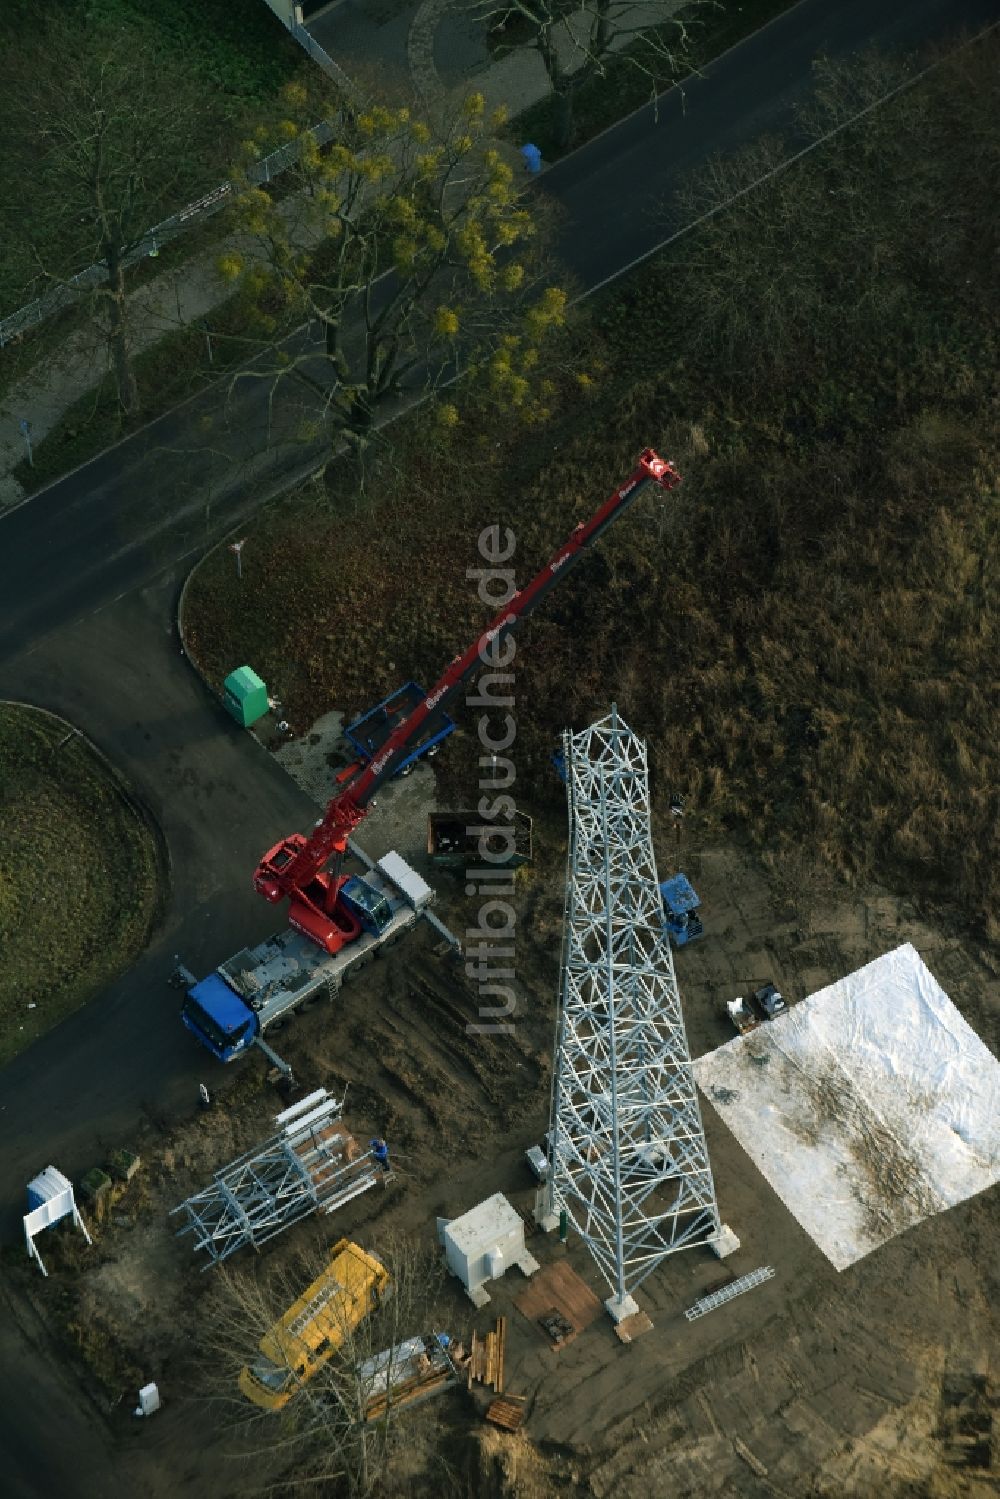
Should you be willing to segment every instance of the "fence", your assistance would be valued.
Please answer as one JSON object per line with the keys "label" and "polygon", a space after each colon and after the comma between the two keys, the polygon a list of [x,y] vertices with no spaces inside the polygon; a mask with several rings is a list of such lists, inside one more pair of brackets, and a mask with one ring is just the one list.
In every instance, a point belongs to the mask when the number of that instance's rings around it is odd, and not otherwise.
{"label": "fence", "polygon": [[288,29],[296,41],[301,45],[308,55],[331,79],[348,99],[356,99],[357,91],[352,81],[348,76],[311,35],[302,23],[293,23]]}
{"label": "fence", "polygon": [[[0,321],[0,348],[74,304],[81,293],[103,284],[108,275],[106,266],[98,264],[91,266]],[[150,256],[155,256],[161,247],[178,237],[194,222],[212,216],[223,208],[235,190],[233,184],[227,181],[146,232],[143,237],[122,259],[127,268]],[[295,24],[288,29],[310,57],[337,85],[349,100],[356,98],[356,90],[348,77],[301,25]],[[301,144],[294,141],[266,155],[248,170],[248,180],[257,184],[268,183],[292,166]],[[333,137],[335,126],[330,122],[321,122],[307,132],[322,146]]]}

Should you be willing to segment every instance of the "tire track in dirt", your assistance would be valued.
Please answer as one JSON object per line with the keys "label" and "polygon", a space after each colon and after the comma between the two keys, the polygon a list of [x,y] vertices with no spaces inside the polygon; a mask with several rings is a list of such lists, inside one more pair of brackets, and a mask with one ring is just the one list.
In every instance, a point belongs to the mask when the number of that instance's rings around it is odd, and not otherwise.
{"label": "tire track in dirt", "polygon": [[458,967],[424,961],[414,951],[405,963],[396,961],[380,969],[376,993],[368,992],[362,1005],[350,1002],[353,1015],[345,1029],[351,1045],[340,1061],[366,1076],[386,1127],[404,1148],[419,1143],[425,1152],[428,1133],[438,1140],[477,1140],[510,1128],[520,1118],[527,1095],[536,1102],[540,1086],[548,1086],[543,1067],[515,1032],[491,1035],[470,1029],[480,1023],[478,992]]}

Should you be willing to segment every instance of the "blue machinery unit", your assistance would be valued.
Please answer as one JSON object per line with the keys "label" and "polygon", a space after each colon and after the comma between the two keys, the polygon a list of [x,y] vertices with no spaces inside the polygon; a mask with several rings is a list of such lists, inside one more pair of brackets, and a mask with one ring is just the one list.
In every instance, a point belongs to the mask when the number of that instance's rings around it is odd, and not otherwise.
{"label": "blue machinery unit", "polygon": [[663,901],[664,927],[674,945],[680,947],[703,936],[703,924],[697,913],[701,901],[684,873],[678,873],[660,884],[660,891]]}

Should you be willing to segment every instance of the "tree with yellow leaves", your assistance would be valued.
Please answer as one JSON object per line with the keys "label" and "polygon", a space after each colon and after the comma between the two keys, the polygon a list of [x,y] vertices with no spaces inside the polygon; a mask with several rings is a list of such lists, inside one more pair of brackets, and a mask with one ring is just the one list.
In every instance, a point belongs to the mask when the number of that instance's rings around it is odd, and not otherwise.
{"label": "tree with yellow leaves", "polygon": [[[539,272],[537,223],[524,204],[514,171],[493,139],[503,115],[487,116],[482,95],[472,94],[449,119],[432,122],[414,117],[410,110],[373,105],[341,118],[334,139],[324,146],[296,124],[294,100],[278,132],[297,145],[298,192],[278,202],[243,177],[238,183],[236,214],[251,247],[241,259],[229,254],[223,272],[301,312],[318,336],[310,348],[284,365],[318,388],[330,434],[362,451],[388,401],[443,387],[461,373],[486,380],[492,397],[530,416],[542,407],[539,351],[565,321],[566,295]],[[441,426],[454,425],[458,415],[450,402],[437,408]],[[262,148],[247,144],[250,158]]]}

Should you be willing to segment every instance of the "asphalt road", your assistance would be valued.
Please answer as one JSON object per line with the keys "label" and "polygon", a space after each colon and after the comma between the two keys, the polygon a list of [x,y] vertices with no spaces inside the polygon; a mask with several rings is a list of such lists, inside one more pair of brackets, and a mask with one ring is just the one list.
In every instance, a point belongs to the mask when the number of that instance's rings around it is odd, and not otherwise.
{"label": "asphalt road", "polygon": [[[250,874],[261,851],[284,832],[309,826],[316,808],[211,699],[182,657],[175,626],[176,599],[186,570],[206,544],[309,458],[290,438],[312,400],[304,385],[248,379],[200,396],[0,519],[0,695],[41,704],[73,721],[119,764],[160,821],[170,852],[173,889],[162,929],[134,970],[0,1073],[0,1226],[7,1241],[19,1233],[25,1181],[50,1161],[72,1176],[102,1157],[105,1145],[127,1140],[138,1114],[157,1119],[195,1108],[196,1081],[208,1068],[177,1019],[177,995],[164,984],[175,951],[199,972],[275,926],[274,913],[250,891]],[[583,288],[594,287],[647,253],[678,225],[672,199],[684,176],[710,157],[790,124],[793,103],[808,89],[811,61],[820,52],[842,57],[869,43],[900,48],[995,20],[995,6],[985,0],[803,0],[800,5],[715,63],[703,77],[662,102],[658,124],[646,108],[546,172],[538,187],[561,204],[560,255]],[[59,1390],[54,1386],[31,1434],[21,1389],[26,1349],[14,1327],[0,1341],[0,1441],[8,1457],[2,1488],[10,1495],[102,1493],[109,1499],[128,1492],[95,1449],[91,1475],[69,1491],[49,1441]],[[79,1413],[66,1409],[65,1422],[79,1424]]]}

